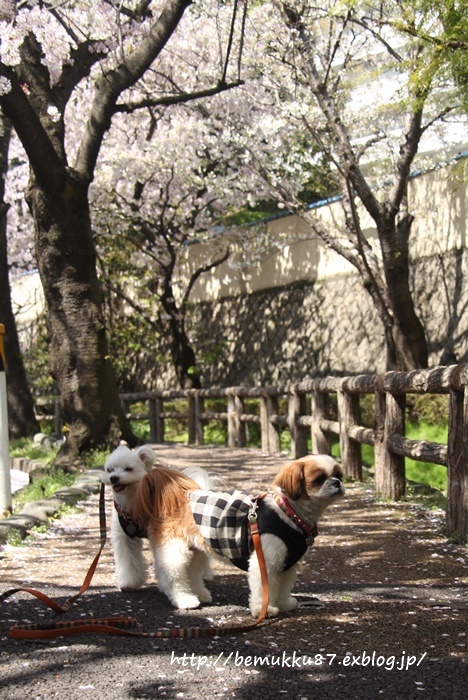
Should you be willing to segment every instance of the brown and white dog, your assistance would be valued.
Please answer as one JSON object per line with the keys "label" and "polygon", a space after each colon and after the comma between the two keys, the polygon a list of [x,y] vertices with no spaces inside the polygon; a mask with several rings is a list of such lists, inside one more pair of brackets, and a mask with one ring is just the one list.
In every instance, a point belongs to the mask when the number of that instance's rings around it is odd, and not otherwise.
{"label": "brown and white dog", "polygon": [[[154,468],[163,468],[157,462],[156,455],[149,445],[144,445],[133,451],[123,443],[109,455],[104,466],[102,482],[112,488],[114,503],[112,514],[110,531],[113,550],[118,587],[123,590],[139,589],[143,586],[148,577],[147,562],[143,552],[143,540],[147,536],[135,509],[135,496],[141,480]],[[196,488],[207,488],[213,484],[205,470],[189,468],[185,470],[197,480]],[[208,568],[205,576],[211,575]]]}
{"label": "brown and white dog", "polygon": [[102,478],[103,483],[111,487],[113,491],[114,505],[112,513],[110,533],[114,556],[118,586],[123,590],[140,588],[145,582],[147,578],[147,562],[143,553],[143,543],[142,539],[147,535],[141,528],[134,515],[134,499],[138,485],[146,474],[152,470],[156,458],[154,452],[149,446],[145,445],[134,451],[130,450],[126,445],[122,444],[110,454],[106,461]]}
{"label": "brown and white dog", "polygon": [[[238,491],[219,492],[211,490],[209,476],[204,470],[194,469],[189,476],[171,469],[157,467],[145,474],[138,484],[133,501],[133,515],[149,538],[159,587],[168,597],[174,607],[184,609],[196,608],[202,603],[211,602],[211,595],[205,585],[206,573],[210,555],[217,552],[248,572],[250,593],[249,605],[252,616],[258,616],[262,606],[262,592],[261,577],[256,553],[252,551],[247,523],[251,497]],[[269,491],[257,503],[258,521],[262,547],[267,568],[269,587],[269,615],[273,616],[282,611],[292,611],[297,605],[297,600],[291,596],[299,561],[312,543],[318,521],[328,506],[344,494],[341,468],[332,457],[325,455],[313,455],[296,460],[283,467],[276,476]],[[143,577],[129,572],[126,580],[123,571],[118,580],[124,583],[143,583]]]}

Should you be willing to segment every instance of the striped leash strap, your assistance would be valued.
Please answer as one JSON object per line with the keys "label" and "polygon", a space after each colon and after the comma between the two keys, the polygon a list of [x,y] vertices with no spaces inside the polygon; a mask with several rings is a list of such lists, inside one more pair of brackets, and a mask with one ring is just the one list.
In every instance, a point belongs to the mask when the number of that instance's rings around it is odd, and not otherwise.
{"label": "striped leash strap", "polygon": [[64,621],[48,624],[30,624],[15,626],[10,629],[10,638],[22,640],[39,640],[87,634],[102,634],[142,638],[162,638],[166,639],[189,638],[206,638],[230,636],[252,630],[259,624],[260,620],[244,625],[207,627],[159,628],[153,631],[145,632],[140,630],[137,620],[133,618],[113,618],[94,618],[79,620]]}
{"label": "striped leash strap", "polygon": [[[252,630],[266,618],[268,607],[268,580],[266,566],[258,530],[256,510],[259,497],[253,499],[249,517],[250,530],[260,569],[262,584],[262,609],[256,621],[246,625],[239,625],[201,628],[197,627],[177,628],[162,628],[149,632],[139,631],[137,621],[133,618],[114,617],[110,618],[96,618],[49,623],[28,624],[15,626],[10,629],[10,638],[36,640],[87,634],[106,634],[122,636],[153,638],[188,638],[229,636]],[[79,592],[68,600],[64,605],[60,605],[35,589],[24,588],[10,589],[0,596],[0,602],[17,592],[29,592],[58,613],[67,612],[76,599],[86,591],[89,586],[106,540],[105,504],[104,499],[104,485],[102,485],[100,496],[100,525],[101,547],[90,568]]]}

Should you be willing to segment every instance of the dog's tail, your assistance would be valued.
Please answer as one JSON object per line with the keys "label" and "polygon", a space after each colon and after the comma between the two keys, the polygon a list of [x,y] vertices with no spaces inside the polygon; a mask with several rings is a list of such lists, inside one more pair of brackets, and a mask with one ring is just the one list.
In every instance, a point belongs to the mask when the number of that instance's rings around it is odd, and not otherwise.
{"label": "dog's tail", "polygon": [[183,474],[197,483],[200,489],[205,490],[211,490],[218,489],[225,484],[221,478],[211,474],[199,467],[193,466],[183,470]]}
{"label": "dog's tail", "polygon": [[188,492],[201,488],[196,482],[184,474],[168,468],[160,467],[147,473],[139,483],[135,496],[133,511],[137,515],[139,524],[146,529],[150,522],[154,524],[161,524],[164,520],[173,516],[186,505]]}

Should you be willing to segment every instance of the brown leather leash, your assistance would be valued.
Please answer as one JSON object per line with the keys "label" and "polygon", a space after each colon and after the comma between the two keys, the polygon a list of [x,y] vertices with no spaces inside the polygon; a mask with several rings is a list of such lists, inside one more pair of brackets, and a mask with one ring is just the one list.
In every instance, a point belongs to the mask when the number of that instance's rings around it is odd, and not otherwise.
{"label": "brown leather leash", "polygon": [[[85,634],[109,634],[123,636],[155,638],[180,638],[217,637],[233,635],[253,629],[263,621],[267,615],[269,599],[267,570],[258,529],[256,509],[258,500],[264,495],[252,499],[252,506],[248,516],[251,535],[260,570],[262,583],[262,609],[256,621],[247,625],[239,625],[216,627],[159,628],[151,632],[139,631],[137,619],[119,617],[83,619],[59,622],[27,624],[10,627],[10,638],[26,640],[37,640]],[[106,541],[105,488],[102,483],[100,493],[99,505],[100,525],[100,548],[89,569],[80,590],[61,605],[41,592],[30,588],[18,588],[10,589],[0,595],[0,602],[4,601],[12,595],[19,592],[25,592],[34,596],[58,614],[62,614],[68,611],[74,603],[89,587]]]}

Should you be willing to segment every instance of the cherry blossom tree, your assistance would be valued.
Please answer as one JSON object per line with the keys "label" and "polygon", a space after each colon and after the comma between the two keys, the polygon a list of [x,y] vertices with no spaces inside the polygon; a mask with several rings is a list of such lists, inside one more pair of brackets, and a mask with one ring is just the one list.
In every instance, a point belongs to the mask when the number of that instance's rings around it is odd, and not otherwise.
{"label": "cherry blossom tree", "polygon": [[[428,366],[427,340],[411,294],[409,242],[414,216],[408,205],[408,183],[420,150],[429,149],[433,138],[440,150],[450,134],[455,142],[466,129],[466,119],[460,116],[460,103],[451,76],[436,67],[437,43],[423,39],[422,34],[444,38],[444,24],[423,2],[335,2],[311,3],[300,0],[274,0],[267,14],[261,6],[254,7],[249,17],[256,32],[255,87],[251,92],[256,108],[243,123],[236,117],[239,152],[244,151],[245,165],[262,178],[270,190],[270,197],[307,220],[313,232],[357,269],[382,321],[386,340],[388,368],[407,370]],[[317,146],[334,171],[336,185],[341,194],[344,224],[331,230],[323,225],[298,195],[317,159]],[[372,221],[377,231],[377,242],[367,236],[363,218]]]}
{"label": "cherry blossom tree", "polygon": [[[236,1],[232,7],[206,1],[168,0],[115,3],[111,1],[71,0],[59,4],[51,2],[6,3],[2,6],[0,80],[0,106],[12,124],[26,152],[31,170],[26,197],[34,221],[36,257],[46,300],[48,324],[52,340],[51,351],[52,369],[59,388],[64,419],[71,429],[62,456],[73,455],[105,439],[114,442],[122,438],[133,444],[134,439],[121,407],[107,341],[89,205],[89,188],[99,169],[99,155],[117,117],[131,124],[134,115],[145,110],[149,129],[156,125],[161,111],[171,105],[209,97],[239,84],[239,62],[233,59],[235,47],[242,43],[242,14]],[[219,42],[218,60],[209,53],[213,42],[203,44],[208,30]]]}
{"label": "cherry blossom tree", "polygon": [[[159,119],[156,132],[138,128],[126,142],[117,125],[112,136],[120,145],[119,158],[116,164],[113,147],[105,150],[99,175],[92,188],[93,227],[97,235],[101,274],[109,291],[109,304],[117,298],[146,321],[151,337],[166,337],[176,377],[182,387],[200,387],[200,373],[196,354],[187,329],[187,313],[190,293],[197,279],[227,259],[229,251],[224,241],[212,237],[212,228],[219,218],[236,200],[236,190],[228,160],[221,152],[222,143],[212,129],[203,109],[181,104]],[[210,255],[192,270],[182,292],[180,268],[187,255],[187,247],[191,241],[201,240],[211,236]],[[146,134],[144,139],[138,137],[141,133]]]}

